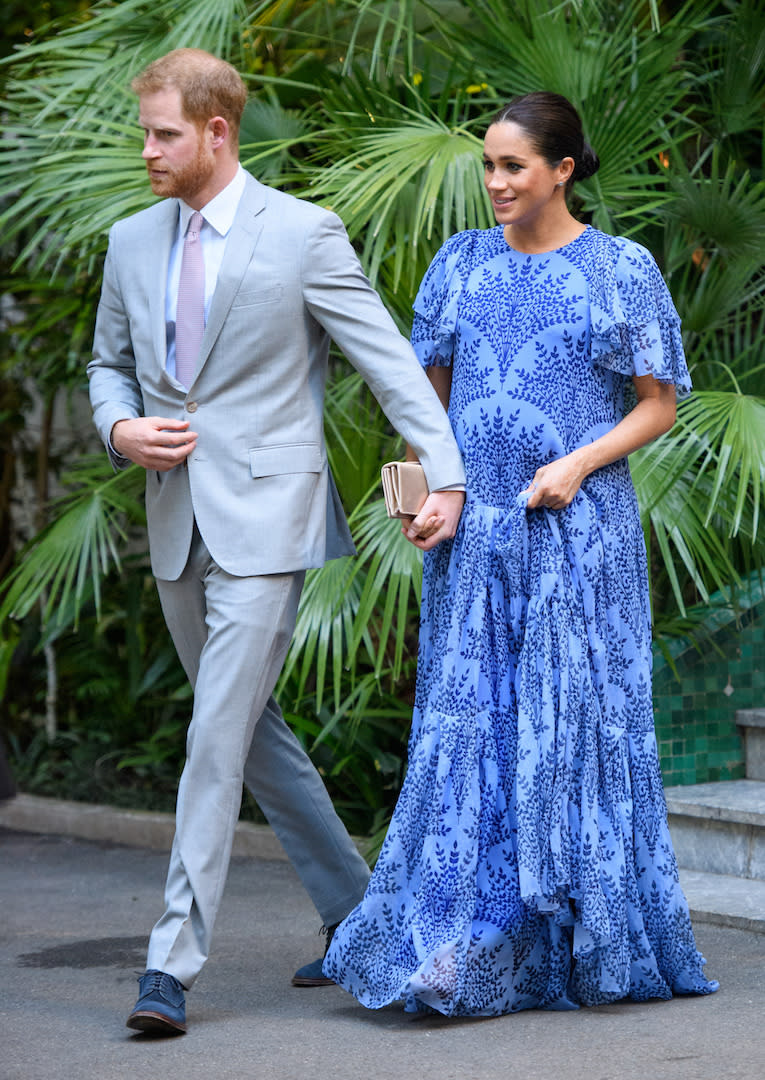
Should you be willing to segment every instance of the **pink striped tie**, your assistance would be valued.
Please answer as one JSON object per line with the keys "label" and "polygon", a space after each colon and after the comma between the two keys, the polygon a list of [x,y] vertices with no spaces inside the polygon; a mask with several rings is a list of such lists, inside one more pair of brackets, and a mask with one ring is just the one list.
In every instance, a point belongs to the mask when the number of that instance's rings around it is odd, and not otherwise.
{"label": "pink striped tie", "polygon": [[184,242],[178,290],[175,343],[176,347],[176,377],[184,386],[189,387],[195,375],[205,324],[204,306],[205,290],[204,260],[200,236],[203,218],[200,212],[194,212],[190,217]]}

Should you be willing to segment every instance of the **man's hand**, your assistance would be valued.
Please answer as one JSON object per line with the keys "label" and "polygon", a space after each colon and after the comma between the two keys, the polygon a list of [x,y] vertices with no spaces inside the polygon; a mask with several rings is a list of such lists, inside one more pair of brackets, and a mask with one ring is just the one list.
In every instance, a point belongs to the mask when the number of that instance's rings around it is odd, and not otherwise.
{"label": "man's hand", "polygon": [[197,434],[188,430],[189,422],[159,417],[142,417],[116,421],[111,432],[111,445],[116,452],[145,468],[163,472],[168,471],[184,461],[196,447]]}
{"label": "man's hand", "polygon": [[465,500],[465,493],[461,491],[435,491],[430,493],[417,516],[413,519],[406,519],[401,529],[408,540],[423,551],[430,550],[443,540],[452,538],[455,534]]}

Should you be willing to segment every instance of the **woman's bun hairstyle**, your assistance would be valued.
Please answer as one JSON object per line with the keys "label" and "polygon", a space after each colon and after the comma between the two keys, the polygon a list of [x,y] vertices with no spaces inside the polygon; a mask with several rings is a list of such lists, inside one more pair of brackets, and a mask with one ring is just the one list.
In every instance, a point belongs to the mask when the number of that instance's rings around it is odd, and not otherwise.
{"label": "woman's bun hairstyle", "polygon": [[592,176],[598,171],[600,164],[598,156],[589,144],[584,140],[580,162],[576,162],[572,177],[573,181],[580,180],[584,180]]}

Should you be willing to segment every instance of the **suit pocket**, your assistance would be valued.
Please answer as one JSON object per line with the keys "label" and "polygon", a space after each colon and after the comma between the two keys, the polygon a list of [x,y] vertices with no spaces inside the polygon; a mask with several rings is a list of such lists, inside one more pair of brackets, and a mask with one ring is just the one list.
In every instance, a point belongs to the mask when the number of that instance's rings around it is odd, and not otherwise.
{"label": "suit pocket", "polygon": [[279,285],[257,290],[248,290],[237,293],[232,304],[232,308],[236,309],[261,305],[278,302],[281,298],[282,294],[282,287]]}
{"label": "suit pocket", "polygon": [[323,455],[319,445],[311,442],[301,444],[286,444],[268,447],[253,448],[249,450],[250,473],[255,478],[294,473],[320,473],[323,467]]}

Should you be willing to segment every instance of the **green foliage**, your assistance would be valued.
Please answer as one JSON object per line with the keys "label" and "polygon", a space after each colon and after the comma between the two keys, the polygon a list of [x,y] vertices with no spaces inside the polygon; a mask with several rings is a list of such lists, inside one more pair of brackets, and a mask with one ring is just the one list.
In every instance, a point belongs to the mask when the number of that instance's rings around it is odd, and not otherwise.
{"label": "green foliage", "polygon": [[[456,229],[491,224],[480,168],[480,144],[487,117],[513,94],[542,87],[566,94],[579,108],[602,169],[575,190],[573,210],[599,227],[632,235],[657,254],[683,320],[685,345],[697,393],[680,407],[676,428],[631,459],[649,551],[657,633],[681,633],[700,623],[699,608],[717,588],[733,590],[752,568],[763,566],[762,494],[765,465],[765,383],[762,350],[765,297],[765,10],[757,0],[692,0],[671,5],[625,0],[507,3],[503,0],[220,0],[102,0],[5,60],[4,138],[0,144],[0,225],[6,257],[17,269],[12,298],[24,317],[13,333],[13,355],[0,370],[10,400],[21,402],[31,382],[51,402],[61,386],[80,386],[107,232],[112,221],[150,203],[129,80],[146,62],[179,44],[218,51],[240,69],[253,91],[241,132],[241,160],[264,180],[330,206],[342,216],[370,276],[404,331],[409,327],[414,290],[437,246]],[[69,491],[3,585],[0,630],[0,679],[26,776],[52,768],[39,743],[23,735],[39,719],[41,690],[24,695],[17,675],[20,655],[41,670],[38,648],[56,645],[66,747],[98,745],[92,729],[115,726],[106,753],[135,784],[178,768],[173,752],[184,722],[183,676],[152,650],[166,639],[156,607],[124,558],[141,520],[139,472],[110,477],[105,467],[86,463],[60,478]],[[308,575],[295,638],[280,684],[280,698],[354,830],[378,830],[397,791],[412,695],[420,573],[419,556],[381,512],[378,466],[402,449],[359,379],[336,361],[328,388],[326,425],[330,458],[359,549],[358,560],[340,560]],[[16,404],[0,452],[32,458],[32,437]],[[131,618],[117,597],[123,585],[134,598]],[[41,597],[48,620],[37,622]]]}
{"label": "green foliage", "polygon": [[[470,225],[490,225],[490,206],[481,181],[481,138],[471,130],[470,111],[464,92],[432,94],[430,78],[387,80],[385,87],[369,83],[358,71],[333,86],[323,97],[324,128],[314,139],[315,149],[304,172],[309,182],[303,194],[323,201],[342,217],[352,239],[359,238],[363,260],[374,284],[383,261],[389,260],[393,273],[392,287],[395,292],[406,270],[406,287],[410,294],[438,246],[440,239]],[[424,257],[418,259],[420,242],[425,245]]]}
{"label": "green foliage", "polygon": [[146,520],[138,498],[143,490],[145,474],[135,466],[115,476],[103,455],[95,459],[85,457],[61,477],[62,482],[73,486],[75,491],[58,501],[58,513],[53,522],[39,533],[23,552],[16,568],[5,580],[3,601],[0,605],[0,622],[8,618],[24,619],[42,595],[47,595],[43,621],[59,626],[76,617],[85,600],[93,593],[99,612],[101,579],[111,568],[120,566],[118,543],[127,539],[121,520],[128,515],[135,523]]}
{"label": "green foliage", "polygon": [[30,43],[40,31],[44,32],[50,22],[63,18],[71,19],[82,15],[90,6],[87,0],[41,0],[33,5],[28,4],[28,0],[6,0],[3,6],[3,28],[0,40],[0,56],[4,56]]}
{"label": "green foliage", "polygon": [[[126,556],[121,576],[110,576],[104,585],[103,613],[99,618],[91,601],[83,604],[77,631],[61,615],[41,630],[35,618],[27,618],[8,672],[8,690],[4,704],[4,725],[20,787],[43,794],[168,810],[173,807],[175,787],[183,760],[184,736],[191,692],[164,627],[154,583],[144,557]],[[39,640],[56,642],[58,691],[61,709],[60,731],[51,739],[41,727],[41,698],[46,691]]]}

